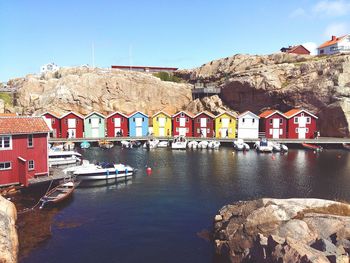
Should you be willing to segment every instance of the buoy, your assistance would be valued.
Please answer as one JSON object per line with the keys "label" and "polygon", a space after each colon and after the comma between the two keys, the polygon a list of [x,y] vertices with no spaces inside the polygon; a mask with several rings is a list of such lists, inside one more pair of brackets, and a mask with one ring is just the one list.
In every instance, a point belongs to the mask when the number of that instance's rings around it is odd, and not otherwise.
{"label": "buoy", "polygon": [[152,173],[152,168],[151,167],[147,167],[146,170],[147,175],[151,175]]}
{"label": "buoy", "polygon": [[271,158],[273,160],[275,160],[275,155],[272,155]]}

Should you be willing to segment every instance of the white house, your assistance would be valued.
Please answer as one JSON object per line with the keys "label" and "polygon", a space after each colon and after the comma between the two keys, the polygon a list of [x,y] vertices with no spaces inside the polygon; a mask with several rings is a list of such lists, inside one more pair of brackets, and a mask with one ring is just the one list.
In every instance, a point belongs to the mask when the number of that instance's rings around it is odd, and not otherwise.
{"label": "white house", "polygon": [[332,36],[331,39],[325,42],[317,48],[318,52],[318,55],[330,55],[340,53],[350,52],[350,35],[345,35],[340,37]]}
{"label": "white house", "polygon": [[258,138],[259,136],[259,121],[260,117],[253,113],[249,111],[244,112],[238,116],[238,135],[237,137],[242,139],[249,138]]}
{"label": "white house", "polygon": [[40,72],[41,73],[51,72],[58,70],[59,68],[56,64],[52,63],[47,63],[49,64],[46,64],[42,66],[41,65]]}

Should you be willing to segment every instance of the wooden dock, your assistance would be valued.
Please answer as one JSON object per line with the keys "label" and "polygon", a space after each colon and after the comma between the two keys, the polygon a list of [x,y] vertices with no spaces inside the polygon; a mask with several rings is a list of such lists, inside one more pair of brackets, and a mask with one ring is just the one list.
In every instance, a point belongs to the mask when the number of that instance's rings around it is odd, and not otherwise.
{"label": "wooden dock", "polygon": [[50,168],[50,172],[48,176],[41,176],[34,178],[32,178],[28,180],[29,186],[38,184],[50,182],[52,181],[63,180],[63,179],[68,177],[70,175],[65,174],[62,169],[56,168]]}

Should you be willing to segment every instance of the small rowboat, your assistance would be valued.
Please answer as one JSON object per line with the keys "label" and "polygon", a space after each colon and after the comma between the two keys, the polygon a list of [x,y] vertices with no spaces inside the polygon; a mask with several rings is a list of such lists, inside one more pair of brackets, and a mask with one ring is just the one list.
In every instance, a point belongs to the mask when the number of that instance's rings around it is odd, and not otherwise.
{"label": "small rowboat", "polygon": [[60,203],[61,202],[67,199],[72,195],[75,188],[74,182],[73,181],[69,181],[69,182],[64,183],[57,186],[52,189],[40,199],[41,204],[40,209],[47,205]]}
{"label": "small rowboat", "polygon": [[108,149],[112,148],[114,146],[113,142],[105,140],[101,140],[98,142],[99,146],[99,147],[103,148]]}
{"label": "small rowboat", "polygon": [[343,142],[343,146],[346,150],[350,150],[350,144],[344,143]]}
{"label": "small rowboat", "polygon": [[307,149],[311,150],[318,151],[318,152],[323,150],[324,149],[320,146],[312,144],[304,143],[302,143],[302,146]]}

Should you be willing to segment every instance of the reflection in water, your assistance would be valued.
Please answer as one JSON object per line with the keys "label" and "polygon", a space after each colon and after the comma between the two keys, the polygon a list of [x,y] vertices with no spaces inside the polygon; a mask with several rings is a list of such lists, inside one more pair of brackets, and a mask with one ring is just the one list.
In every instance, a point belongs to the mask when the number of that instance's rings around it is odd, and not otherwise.
{"label": "reflection in water", "polygon": [[[245,152],[235,152],[230,148],[223,148],[218,151],[205,150],[191,151],[172,151],[168,149],[157,149],[149,151],[141,149],[123,149],[116,147],[108,150],[94,148],[83,151],[83,155],[91,161],[105,161],[126,163],[138,169],[134,178],[126,183],[112,184],[106,186],[78,188],[74,194],[74,199],[65,207],[43,212],[40,218],[29,219],[24,228],[46,223],[50,226],[52,234],[49,239],[43,234],[45,241],[21,262],[212,262],[212,244],[203,239],[206,235],[204,229],[210,229],[212,225],[212,218],[221,206],[236,201],[264,197],[286,198],[293,197],[309,197],[350,200],[350,174],[350,153],[338,150],[328,150],[316,155],[312,151],[292,150],[286,154],[258,154],[253,151]],[[148,166],[152,168],[152,174],[148,177],[145,170]],[[33,231],[23,235],[35,235]]]}

